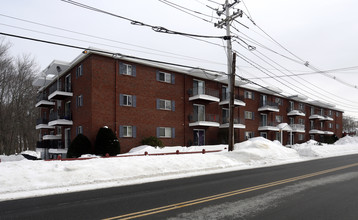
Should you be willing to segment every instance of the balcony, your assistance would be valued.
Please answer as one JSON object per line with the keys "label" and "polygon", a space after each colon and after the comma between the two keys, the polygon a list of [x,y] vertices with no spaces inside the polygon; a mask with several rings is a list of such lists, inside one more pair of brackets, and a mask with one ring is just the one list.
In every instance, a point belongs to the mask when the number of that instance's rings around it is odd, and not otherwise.
{"label": "balcony", "polygon": [[268,111],[275,112],[279,112],[278,103],[271,102],[265,101],[267,102],[262,102],[261,100],[260,105],[260,106],[258,110],[259,112]]}
{"label": "balcony", "polygon": [[189,127],[197,126],[210,127],[220,127],[219,121],[219,117],[218,115],[208,114],[203,115],[193,114],[195,115],[190,115],[189,118],[190,124],[189,122]]}
{"label": "balcony", "polygon": [[195,88],[191,89],[188,91],[190,96],[188,101],[201,100],[212,102],[218,102],[220,101],[219,96],[219,92],[216,90],[206,88],[202,88],[198,87],[199,88],[193,87]]}
{"label": "balcony", "polygon": [[325,117],[319,114],[311,114],[309,118],[311,120],[317,120],[315,119],[323,120],[324,118]]}
{"label": "balcony", "polygon": [[[245,121],[243,119],[235,118],[234,119],[234,128],[240,129],[244,129],[246,128]],[[229,126],[229,117],[226,117],[222,119],[222,123],[219,128],[228,128]]]}
{"label": "balcony", "polygon": [[321,121],[333,121],[334,119],[328,116],[321,116],[324,117],[319,119]]}
{"label": "balcony", "polygon": [[48,125],[51,126],[69,126],[73,125],[72,116],[70,113],[64,114],[62,114],[57,112],[53,112],[50,114],[49,121]]}
{"label": "balcony", "polygon": [[330,131],[323,131],[325,135],[334,135],[334,132]]}
{"label": "balcony", "polygon": [[48,124],[48,120],[43,118],[38,118],[36,122],[36,129],[53,129],[56,127],[52,126],[49,126]]}
{"label": "balcony", "polygon": [[292,130],[292,132],[305,133],[305,125],[299,124],[291,124],[290,126]]}
{"label": "balcony", "polygon": [[48,100],[48,97],[46,93],[39,93],[37,97],[37,101],[35,105],[35,107],[53,107],[55,104],[55,102],[52,102]]}
{"label": "balcony", "polygon": [[261,120],[260,125],[258,129],[260,131],[279,131],[279,128],[276,126],[279,125],[275,122],[270,122],[262,121]]}
{"label": "balcony", "polygon": [[[242,101],[245,98],[235,95],[234,102],[234,106],[246,106],[246,103]],[[219,105],[226,106],[230,105],[229,104],[229,97],[225,95],[221,100],[219,103]]]}
{"label": "balcony", "polygon": [[48,97],[49,100],[53,99],[54,100],[63,100],[69,97],[72,97],[73,95],[72,90],[70,84],[69,86],[65,86],[65,88],[62,88],[59,84],[59,86],[55,83],[50,87],[49,92],[50,95]]}
{"label": "balcony", "polygon": [[286,114],[289,116],[306,116],[306,113],[305,115],[304,111],[297,109],[296,109],[289,107],[287,110],[288,113]]}

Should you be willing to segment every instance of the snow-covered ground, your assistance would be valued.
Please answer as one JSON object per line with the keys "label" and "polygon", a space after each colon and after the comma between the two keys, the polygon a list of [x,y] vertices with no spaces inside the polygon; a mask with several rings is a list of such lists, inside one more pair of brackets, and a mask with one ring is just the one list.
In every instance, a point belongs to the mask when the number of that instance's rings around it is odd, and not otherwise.
{"label": "snow-covered ground", "polygon": [[[134,155],[147,153],[152,154],[174,152],[186,152],[218,150],[223,150],[217,153],[168,155],[162,156],[137,156],[127,157],[97,158],[85,160],[59,161],[26,160],[22,155],[0,156],[0,201],[12,199],[55,194],[85,190],[126,185],[170,179],[253,168],[296,162],[318,158],[349,154],[358,154],[358,137],[347,137],[341,139],[332,145],[319,145],[314,140],[288,148],[283,146],[277,141],[273,142],[260,137],[254,138],[241,143],[235,144],[234,151],[228,152],[226,145],[205,146],[197,147],[174,147],[156,148],[149,146],[140,146],[130,151],[127,155]],[[37,155],[30,152],[23,153]]]}

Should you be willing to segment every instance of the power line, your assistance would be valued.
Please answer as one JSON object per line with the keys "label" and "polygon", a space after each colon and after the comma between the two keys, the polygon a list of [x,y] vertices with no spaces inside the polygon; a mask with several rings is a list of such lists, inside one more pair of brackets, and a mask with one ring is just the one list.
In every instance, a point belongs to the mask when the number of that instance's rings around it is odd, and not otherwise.
{"label": "power line", "polygon": [[[223,63],[221,63],[204,59],[183,55],[166,51],[156,49],[137,45],[107,38],[97,36],[83,33],[84,32],[79,32],[62,28],[48,25],[41,23],[36,22],[15,17],[2,14],[0,14],[0,16],[1,16],[24,22],[41,26],[57,30],[59,30],[84,36],[93,38],[121,44],[129,46],[131,46],[143,49],[150,50],[166,54],[174,55],[180,57],[186,58],[186,60],[192,59],[191,60],[201,61],[209,63],[213,63],[221,65],[226,65]],[[1,24],[3,25],[11,27],[25,30],[39,33],[58,37],[82,41],[85,41],[80,39],[66,37],[64,36],[51,34],[46,32],[41,32],[33,30],[5,24]],[[121,48],[123,49],[141,52],[144,53],[153,54],[155,53],[151,53],[125,48]],[[213,44],[217,46],[222,46],[208,41],[207,43],[209,43]],[[111,45],[101,44],[104,45],[112,47],[116,47]],[[191,38],[197,40],[201,40],[203,39]],[[163,56],[164,55],[156,54],[155,55]],[[87,41],[88,42],[92,43],[94,42]],[[99,43],[94,43],[97,44],[102,45]]]}
{"label": "power line", "polygon": [[1,35],[28,40],[59,46],[67,47],[77,49],[96,52],[101,53],[108,54],[114,56],[118,56],[123,57],[140,60],[145,61],[162,64],[174,66],[187,68],[194,69],[198,69],[204,71],[210,72],[222,75],[227,75],[227,74],[221,71],[211,70],[204,68],[200,68],[187,65],[173,63],[149,59],[126,55],[124,54],[111,52],[97,49],[91,49],[84,47],[73,45],[50,41],[34,38],[27,37],[19,35],[10,34],[8,33],[0,32],[0,36]]}
{"label": "power line", "polygon": [[180,32],[168,29],[164,27],[147,24],[143,22],[135,20],[119,15],[106,11],[97,8],[71,0],[61,0],[61,1],[80,7],[93,11],[102,13],[122,19],[129,21],[133,25],[135,25],[149,27],[154,31],[160,33],[172,34],[177,35],[187,36],[201,38],[208,38],[225,39],[228,37],[226,36],[217,36],[203,35],[195,34]]}

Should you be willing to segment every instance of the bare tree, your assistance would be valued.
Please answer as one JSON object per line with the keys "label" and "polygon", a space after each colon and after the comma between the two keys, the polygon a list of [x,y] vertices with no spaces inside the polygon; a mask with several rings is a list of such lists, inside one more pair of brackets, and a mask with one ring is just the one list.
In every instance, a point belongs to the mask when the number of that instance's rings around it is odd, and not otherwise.
{"label": "bare tree", "polygon": [[357,119],[353,118],[355,117],[348,116],[344,116],[343,119],[343,131],[347,133],[355,133],[358,128],[358,123]]}
{"label": "bare tree", "polygon": [[32,85],[35,76],[36,66],[35,61],[28,56],[29,55],[16,58],[11,57],[8,53],[10,46],[2,41],[0,43],[0,154],[7,154],[18,153],[27,149],[35,149],[36,145],[36,136],[35,123],[37,116],[37,112],[35,106],[36,89]]}

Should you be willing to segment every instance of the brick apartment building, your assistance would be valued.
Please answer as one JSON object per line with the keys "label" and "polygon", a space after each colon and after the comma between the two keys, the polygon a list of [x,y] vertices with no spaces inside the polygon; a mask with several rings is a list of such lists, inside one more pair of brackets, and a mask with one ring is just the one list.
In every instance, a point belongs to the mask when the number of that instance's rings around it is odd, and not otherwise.
{"label": "brick apartment building", "polygon": [[[34,85],[40,87],[38,94],[36,107],[39,107],[42,116],[38,119],[36,128],[39,132],[38,150],[42,151],[44,157],[52,157],[61,154],[65,154],[69,145],[78,133],[82,133],[88,137],[93,145],[99,128],[107,126],[113,130],[119,139],[122,153],[128,152],[131,148],[138,146],[143,138],[151,136],[156,136],[161,139],[166,146],[184,146],[225,143],[227,138],[228,118],[228,95],[227,78],[219,74],[205,72],[199,69],[186,69],[133,58],[119,57],[87,50],[70,63],[54,61],[43,71],[43,76],[34,81]],[[292,132],[283,131],[283,144],[289,144],[291,133],[293,143],[298,143],[310,140],[324,141],[328,136],[336,135],[339,139],[342,135],[342,111],[329,104],[318,101],[309,101],[301,95],[286,97],[278,88],[256,88],[238,81],[235,84],[235,105],[234,116],[235,142],[241,142],[251,137],[262,136],[271,140],[281,140],[281,133],[277,125],[283,123],[289,124]]]}

